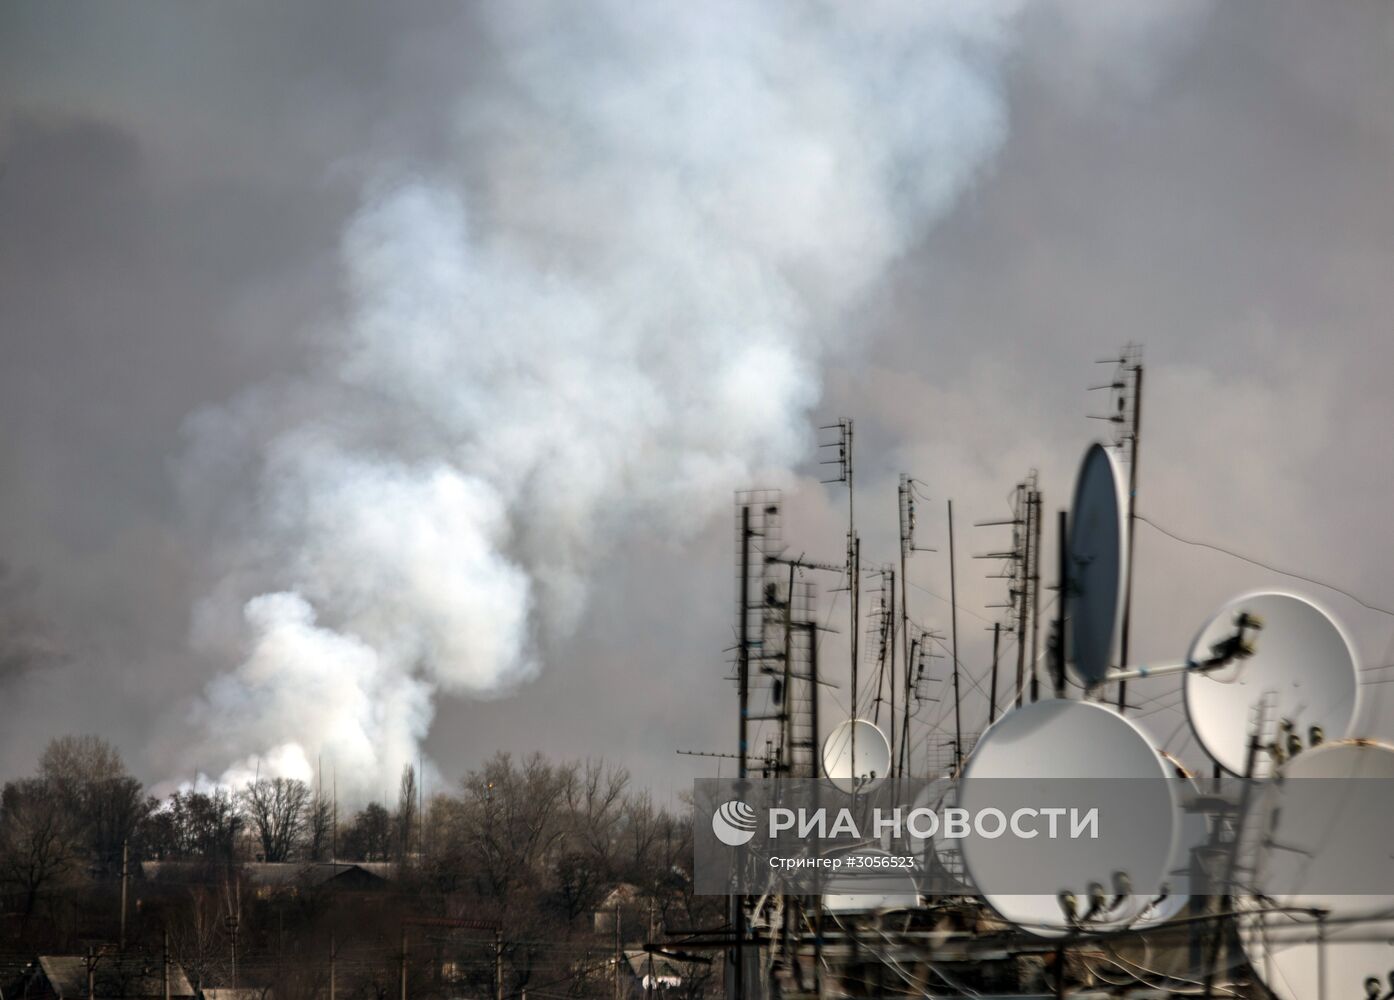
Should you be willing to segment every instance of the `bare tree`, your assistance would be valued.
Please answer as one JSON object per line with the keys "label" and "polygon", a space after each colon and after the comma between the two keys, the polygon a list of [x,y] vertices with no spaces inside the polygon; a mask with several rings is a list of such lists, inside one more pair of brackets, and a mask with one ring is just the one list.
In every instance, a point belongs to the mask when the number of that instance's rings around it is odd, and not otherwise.
{"label": "bare tree", "polygon": [[566,832],[561,805],[567,784],[574,779],[575,765],[551,765],[536,753],[516,766],[508,754],[499,753],[487,763],[482,771],[470,773],[464,781],[464,801],[458,835],[463,837],[467,863],[482,893],[507,908],[515,891],[543,883],[549,854]]}
{"label": "bare tree", "polygon": [[42,754],[39,764],[39,776],[61,787],[76,787],[89,782],[126,776],[124,762],[115,747],[95,735],[68,735],[51,740]]}
{"label": "bare tree", "polygon": [[226,919],[218,887],[212,884],[190,886],[189,891],[189,906],[178,918],[169,922],[172,955],[176,963],[186,971],[196,991],[200,990],[206,985],[224,980],[227,975],[228,947],[226,939]]}
{"label": "bare tree", "polygon": [[40,894],[80,872],[81,853],[78,843],[79,833],[63,803],[53,796],[50,783],[37,779],[28,780],[7,783],[0,798],[0,881],[12,887],[23,900],[22,913],[25,919],[32,914]]}
{"label": "bare tree", "polygon": [[58,737],[49,743],[40,759],[39,776],[47,785],[49,792],[68,814],[70,824],[76,829],[96,872],[113,876],[119,871],[123,845],[134,835],[151,808],[140,783],[128,774],[119,752],[109,743],[93,735]]}
{"label": "bare tree", "polygon": [[287,861],[298,842],[305,819],[306,807],[310,799],[310,788],[302,781],[278,777],[273,779],[260,779],[249,783],[243,795],[244,809],[261,846],[263,859],[269,862]]}
{"label": "bare tree", "polygon": [[599,867],[608,872],[611,866],[614,844],[629,781],[629,772],[622,768],[606,767],[602,762],[587,760],[582,768],[571,770],[566,776],[563,792],[569,823],[568,836],[574,838],[578,846],[588,850]]}

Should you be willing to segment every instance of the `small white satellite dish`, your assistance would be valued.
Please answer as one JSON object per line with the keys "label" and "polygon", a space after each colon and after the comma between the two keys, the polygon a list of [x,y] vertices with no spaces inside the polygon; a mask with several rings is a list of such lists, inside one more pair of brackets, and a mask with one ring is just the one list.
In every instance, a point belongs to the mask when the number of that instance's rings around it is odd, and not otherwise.
{"label": "small white satellite dish", "polygon": [[872,848],[858,848],[840,856],[846,861],[864,861],[872,863],[860,868],[846,869],[832,876],[825,885],[822,905],[824,910],[834,913],[848,913],[916,907],[920,896],[908,870],[876,866],[877,859],[892,859],[892,854]]}
{"label": "small white satellite dish", "polygon": [[[1268,782],[1245,821],[1267,832],[1254,876],[1258,889],[1273,902],[1267,909],[1251,902],[1249,915],[1239,921],[1240,940],[1257,973],[1276,996],[1290,1000],[1363,996],[1366,978],[1385,980],[1394,966],[1394,872],[1390,843],[1391,802],[1387,790],[1394,779],[1394,748],[1366,741],[1343,741],[1303,750],[1280,768],[1281,781]],[[1308,914],[1273,912],[1281,908],[1318,909],[1326,912],[1324,964],[1320,960],[1315,919]],[[1319,966],[1325,964],[1325,992],[1318,985]]]}
{"label": "small white satellite dish", "polygon": [[[1133,723],[1098,703],[1050,700],[1027,705],[1002,716],[980,739],[958,784],[958,805],[972,816],[994,809],[1010,816],[1023,807],[1041,811],[1063,807],[1062,797],[1082,800],[1081,807],[1097,806],[1101,820],[1093,838],[981,836],[975,829],[958,842],[966,868],[975,888],[1000,916],[1021,928],[1044,937],[1062,937],[1075,928],[1061,906],[1060,893],[1073,895],[1090,931],[1124,928],[1160,895],[1173,859],[1179,821],[1178,785],[1169,765]],[[1090,886],[1097,883],[1109,897],[1106,906],[1090,914]],[[1054,893],[1038,888],[1043,873],[1048,874]]]}
{"label": "small white satellite dish", "polygon": [[1203,812],[1185,809],[1186,801],[1199,793],[1193,777],[1173,756],[1163,752],[1162,757],[1175,776],[1178,790],[1179,821],[1178,832],[1168,873],[1167,891],[1164,897],[1150,902],[1130,927],[1134,930],[1141,930],[1162,924],[1180,915],[1187,908],[1190,898],[1188,893],[1177,891],[1177,887],[1188,883],[1192,852],[1207,845],[1210,837],[1210,826]]}
{"label": "small white satellite dish", "polygon": [[822,762],[825,775],[840,789],[846,792],[864,792],[876,787],[888,776],[891,760],[891,750],[886,736],[875,724],[862,719],[842,721],[825,740],[822,749]]}
{"label": "small white satellite dish", "polygon": [[1127,509],[1126,480],[1113,450],[1095,442],[1086,452],[1076,480],[1068,538],[1068,568],[1067,611],[1071,660],[1077,678],[1086,688],[1102,683],[1113,662],[1123,602],[1123,583],[1127,568],[1126,523]]}
{"label": "small white satellite dish", "polygon": [[1242,611],[1262,620],[1263,629],[1254,654],[1216,670],[1187,672],[1184,683],[1184,698],[1190,725],[1205,751],[1230,773],[1244,774],[1251,731],[1259,704],[1263,703],[1266,726],[1274,729],[1286,719],[1304,737],[1312,726],[1319,726],[1329,741],[1349,736],[1358,705],[1358,665],[1356,655],[1342,628],[1329,614],[1306,598],[1274,590],[1243,595],[1228,602],[1199,632],[1188,653],[1190,660],[1204,660],[1213,645],[1232,635],[1235,616]]}

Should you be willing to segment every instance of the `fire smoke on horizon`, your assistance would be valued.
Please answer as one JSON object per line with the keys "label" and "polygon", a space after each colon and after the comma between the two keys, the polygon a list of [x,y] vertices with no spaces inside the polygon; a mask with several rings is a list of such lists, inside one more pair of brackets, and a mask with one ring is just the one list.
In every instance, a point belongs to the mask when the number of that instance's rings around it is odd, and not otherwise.
{"label": "fire smoke on horizon", "polygon": [[856,5],[511,4],[490,9],[486,24],[499,64],[440,109],[447,154],[429,165],[374,156],[361,208],[342,238],[346,317],[327,327],[316,358],[294,382],[265,385],[194,419],[181,483],[193,509],[217,509],[226,573],[197,609],[195,640],[241,662],[208,685],[194,713],[207,742],[193,750],[223,782],[242,782],[252,770],[310,779],[321,755],[349,795],[390,786],[405,763],[416,761],[439,696],[498,697],[540,671],[537,636],[566,636],[586,607],[590,566],[624,531],[692,532],[756,474],[786,469],[804,457],[822,364],[856,333],[848,314],[880,274],[942,215],[1004,139],[1005,115],[997,76],[1012,13],[1005,6],[907,3]]}

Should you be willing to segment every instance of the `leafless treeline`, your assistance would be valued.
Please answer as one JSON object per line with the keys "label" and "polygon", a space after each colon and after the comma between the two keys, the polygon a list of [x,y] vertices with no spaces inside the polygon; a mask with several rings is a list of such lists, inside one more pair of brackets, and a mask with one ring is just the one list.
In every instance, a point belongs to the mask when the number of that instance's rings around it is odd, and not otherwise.
{"label": "leafless treeline", "polygon": [[[414,769],[404,770],[394,810],[373,802],[352,813],[301,781],[261,778],[238,790],[183,791],[161,799],[148,795],[111,746],[93,737],[64,737],[49,744],[35,776],[8,781],[0,801],[0,869],[7,950],[77,950],[80,941],[118,938],[123,847],[128,881],[127,934],[132,947],[149,946],[168,931],[175,955],[196,984],[230,985],[233,952],[240,954],[241,985],[275,985],[282,996],[323,992],[331,952],[336,955],[339,995],[374,997],[399,987],[402,929],[423,939],[409,949],[414,992],[493,991],[498,974],[510,993],[524,989],[577,996],[612,993],[615,906],[623,939],[634,944],[660,931],[721,923],[722,913],[711,900],[691,894],[691,817],[656,807],[646,792],[632,788],[627,773],[599,762],[551,762],[535,755],[521,760],[500,753],[449,791],[422,798]],[[329,860],[392,862],[385,887],[350,893],[288,881],[284,891],[257,885],[244,874],[247,862],[313,862]],[[410,932],[415,917],[463,918],[498,927],[501,956],[496,965],[493,935]],[[197,862],[167,884],[139,878],[141,861]],[[697,996],[711,983],[696,973],[681,992]]]}

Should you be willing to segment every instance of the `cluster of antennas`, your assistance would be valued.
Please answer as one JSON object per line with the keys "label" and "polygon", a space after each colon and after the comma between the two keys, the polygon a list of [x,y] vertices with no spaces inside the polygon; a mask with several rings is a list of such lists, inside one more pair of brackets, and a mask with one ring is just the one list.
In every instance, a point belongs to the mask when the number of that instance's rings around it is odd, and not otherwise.
{"label": "cluster of antennas", "polygon": [[1394,969],[1388,973],[1389,988],[1386,992],[1383,982],[1377,977],[1372,975],[1366,979],[1364,985],[1367,1000],[1394,1000]]}
{"label": "cluster of antennas", "polygon": [[[1331,874],[1338,862],[1380,869],[1394,886],[1387,845],[1357,839],[1387,827],[1387,819],[1352,792],[1337,824],[1330,809],[1299,798],[1313,786],[1288,777],[1394,777],[1394,749],[1350,739],[1359,703],[1360,669],[1350,641],[1333,617],[1307,598],[1275,590],[1243,594],[1219,607],[1174,661],[1147,665],[1130,662],[1128,632],[1141,363],[1135,351],[1119,360],[1109,421],[1119,432],[1113,444],[1092,444],[1081,463],[1068,516],[1061,511],[1058,617],[1048,625],[1047,645],[1057,698],[1036,699],[1042,499],[1034,474],[1019,486],[1011,520],[986,522],[1013,526],[1013,547],[981,556],[1006,563],[1008,624],[995,626],[988,727],[970,748],[960,732],[956,619],[947,645],[905,616],[905,558],[916,546],[916,480],[900,479],[900,593],[891,567],[863,570],[850,499],[846,563],[825,565],[787,558],[775,540],[776,508],[743,522],[742,553],[754,547],[780,574],[741,602],[742,647],[748,660],[775,677],[773,697],[782,737],[765,755],[770,769],[790,774],[791,752],[823,731],[815,716],[801,729],[799,705],[816,712],[816,628],[807,607],[795,608],[795,573],[811,567],[839,574],[851,589],[851,714],[821,744],[822,773],[853,795],[905,774],[911,710],[925,697],[932,643],[944,644],[954,666],[953,762],[915,798],[916,807],[1005,812],[1004,779],[1094,779],[1107,815],[1127,818],[1086,845],[1056,839],[1023,842],[981,835],[908,837],[906,847],[924,858],[923,872],[951,873],[951,894],[975,896],[1018,930],[1049,939],[1144,930],[1178,918],[1196,892],[1236,899],[1236,913],[1225,914],[1256,971],[1283,1000],[1352,996],[1363,982],[1368,1000],[1394,1000],[1394,972],[1387,992],[1370,972],[1394,958],[1394,902],[1383,908],[1376,927],[1354,935],[1316,930],[1314,946],[1298,914],[1336,914],[1353,927],[1363,921],[1315,892],[1317,873]],[[1214,764],[1214,785],[1206,792],[1127,715],[1127,682],[1170,675],[1180,677],[1186,718],[1197,743]],[[889,735],[857,711],[862,573],[880,573],[883,582],[864,652],[874,667],[890,663],[891,699],[883,699],[877,672],[868,717],[890,702]],[[935,889],[926,879],[877,897],[849,884],[826,908],[835,911],[912,902]],[[1003,631],[1015,633],[1018,663],[1008,711],[997,719],[998,643]],[[831,426],[833,481],[851,485],[851,422]],[[894,684],[897,607],[903,643],[904,686]],[[949,507],[950,607],[955,607],[951,502]],[[1105,685],[1117,692],[1117,708],[1100,703]],[[1289,921],[1275,937],[1265,920]],[[1212,942],[1233,937],[1206,925]],[[1083,696],[1067,698],[1069,679]],[[811,692],[792,698],[796,682]]]}
{"label": "cluster of antennas", "polygon": [[[1116,923],[1126,905],[1131,903],[1133,896],[1132,882],[1125,872],[1119,871],[1112,875],[1113,894],[1110,895],[1103,884],[1097,881],[1089,883],[1087,894],[1088,908],[1081,913],[1077,894],[1067,889],[1062,890],[1056,895],[1061,912],[1070,926],[1077,929],[1085,929],[1104,922]],[[1164,883],[1149,905],[1154,908],[1164,902],[1169,896],[1169,887]]]}

